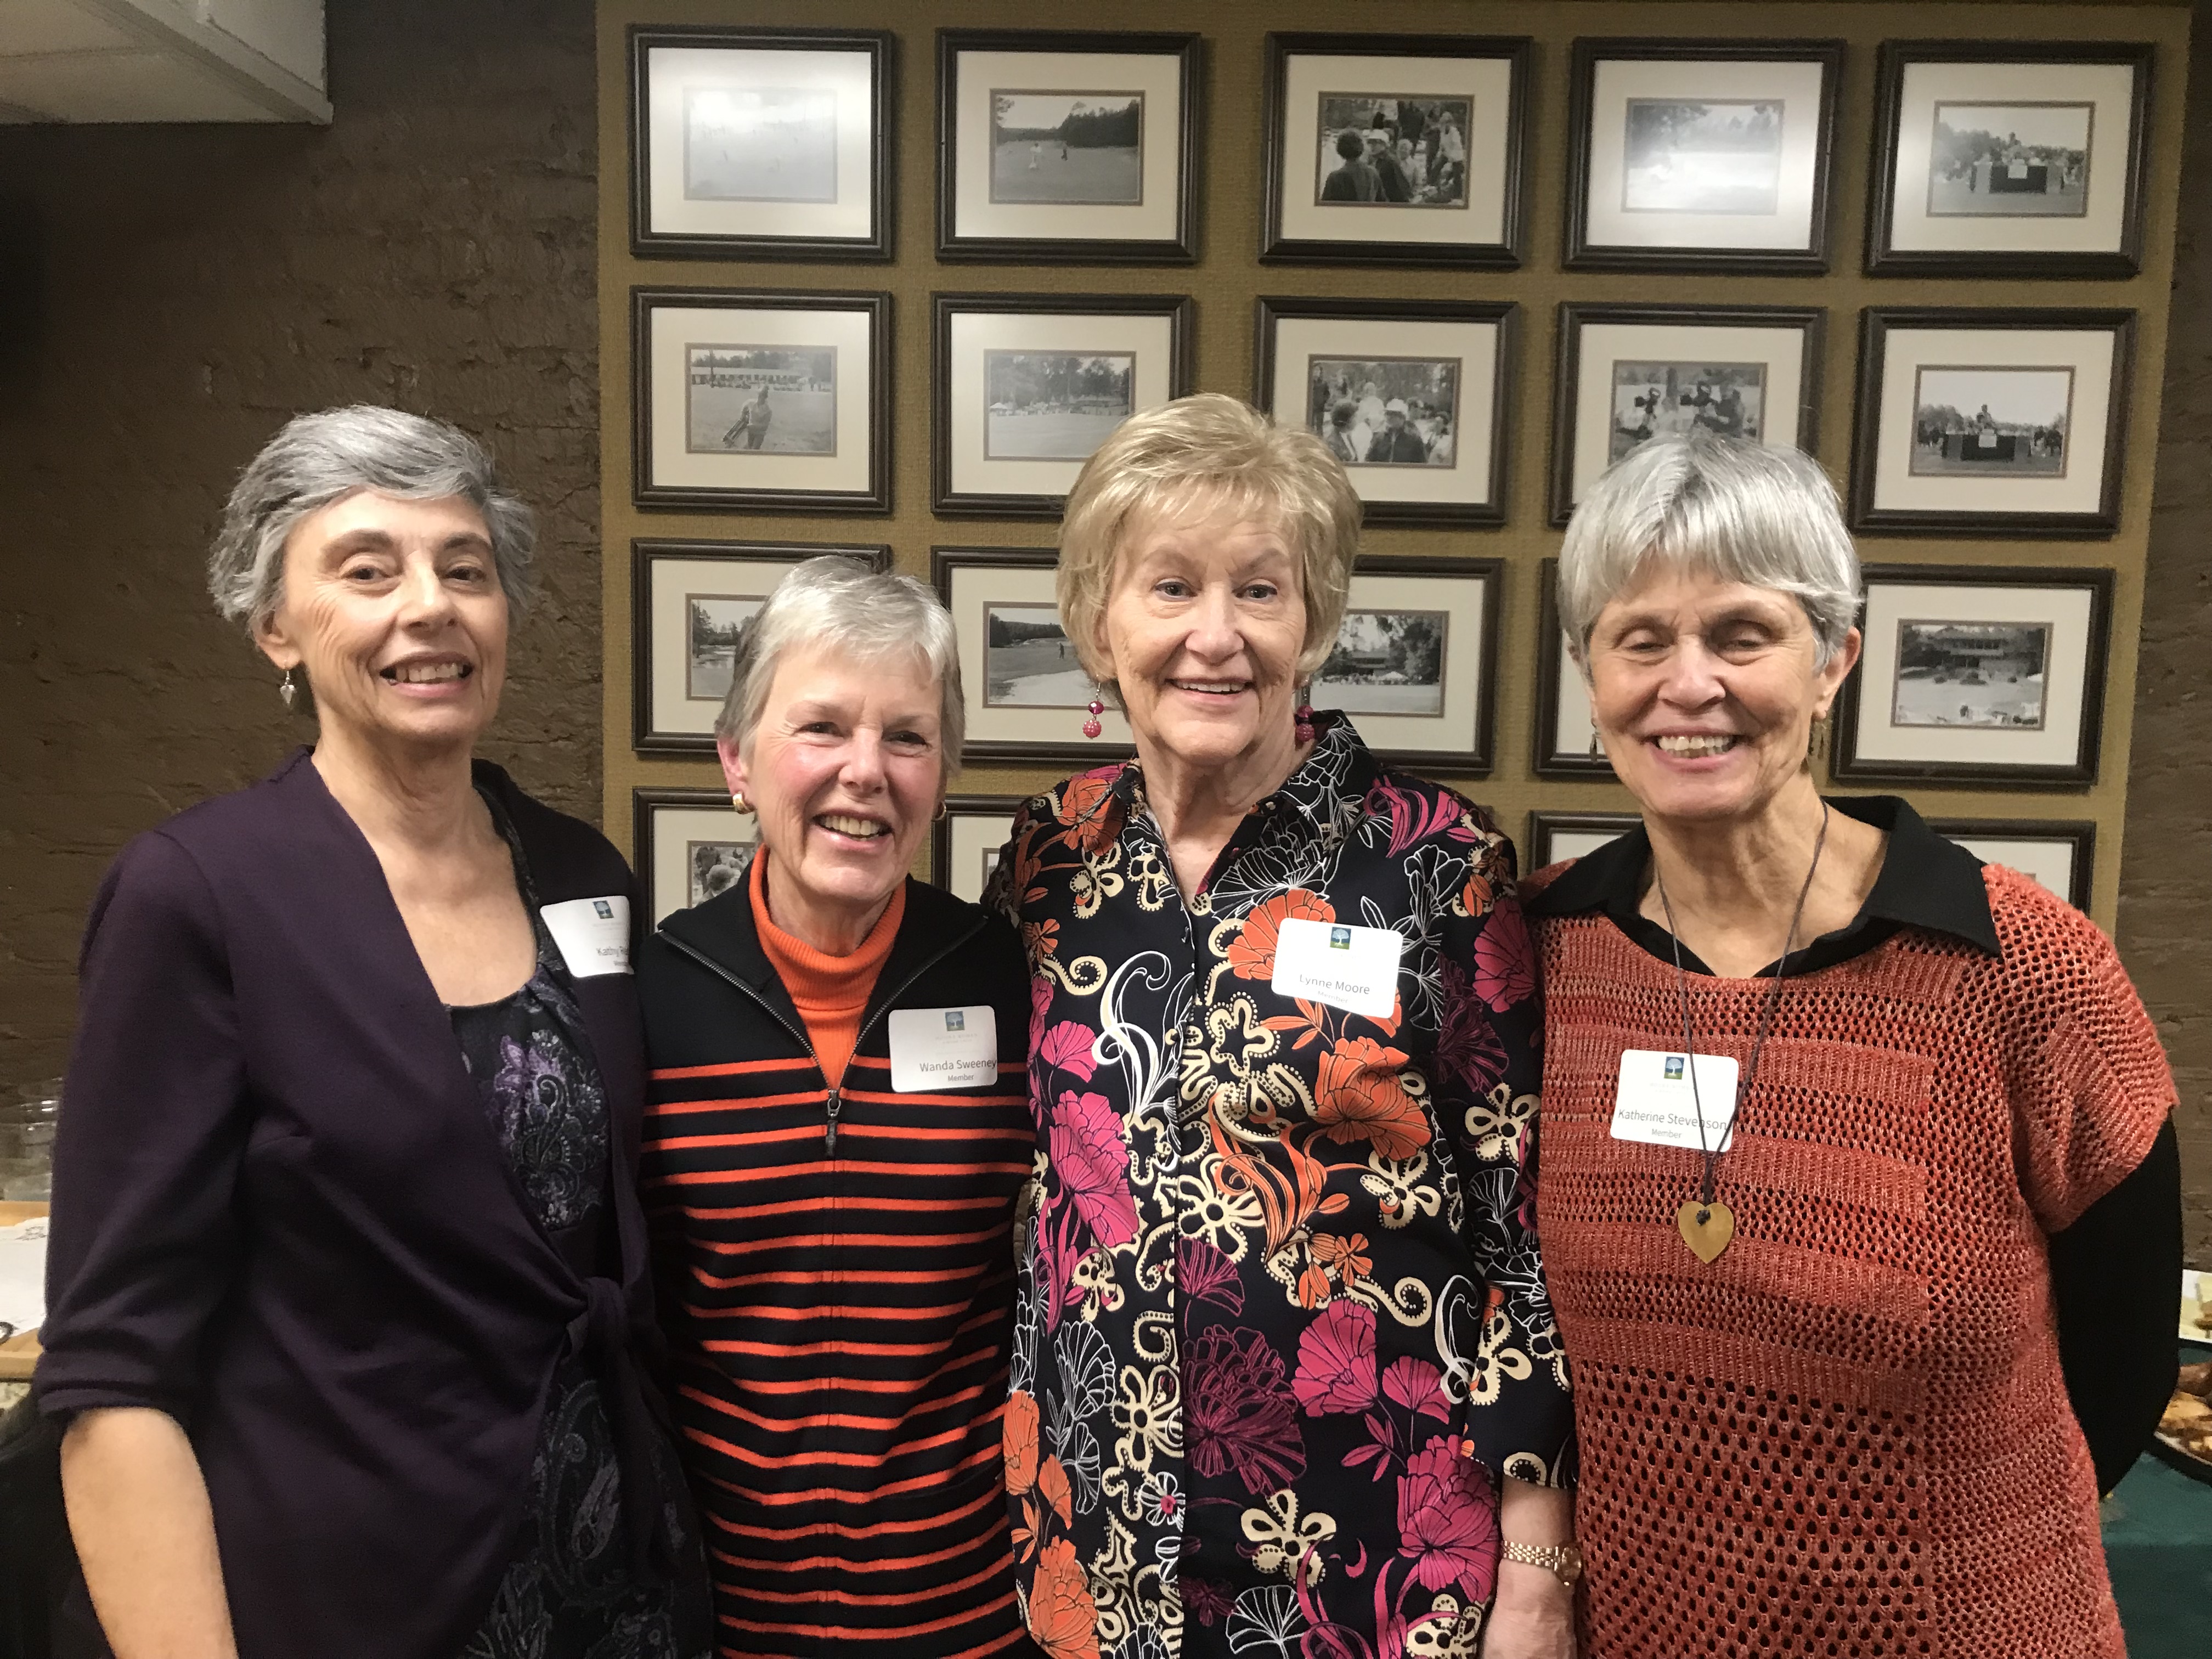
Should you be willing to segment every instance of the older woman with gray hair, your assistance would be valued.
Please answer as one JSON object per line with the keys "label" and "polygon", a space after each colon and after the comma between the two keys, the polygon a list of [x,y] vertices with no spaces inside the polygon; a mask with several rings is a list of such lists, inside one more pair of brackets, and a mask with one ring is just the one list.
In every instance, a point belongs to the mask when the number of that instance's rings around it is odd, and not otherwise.
{"label": "older woman with gray hair", "polygon": [[58,1152],[40,1404],[65,1422],[63,1480],[92,1613],[118,1655],[665,1659],[708,1650],[706,1592],[674,1447],[641,1364],[657,1340],[635,1171],[644,1059],[629,956],[634,884],[621,856],[591,827],[540,805],[471,751],[500,704],[511,620],[529,595],[532,520],[477,443],[450,425],[386,409],[354,406],[293,419],[246,469],[230,498],[209,570],[216,605],[280,671],[284,703],[312,693],[318,736],[259,785],[193,806],[130,843],[99,890],[83,951],[80,1014]]}
{"label": "older woman with gray hair", "polygon": [[1541,1131],[1543,1228],[1551,1291],[1574,1371],[1590,1650],[1612,1659],[1802,1651],[2119,1657],[2125,1652],[2100,1547],[2096,1503],[2148,1442],[2173,1376],[2172,1307],[2180,1246],[2172,1084],[2155,1034],[2108,940],[2087,918],[2021,873],[1978,863],[1894,798],[1822,799],[1808,760],[1813,733],[1858,657],[1858,565],[1825,475],[1797,452],[1696,434],[1649,442],[1599,479],[1578,508],[1561,550],[1559,606],[1607,756],[1641,808],[1641,828],[1528,882],[1547,991]]}
{"label": "older woman with gray hair", "polygon": [[790,572],[741,635],[715,738],[735,811],[757,823],[757,847],[741,884],[661,921],[638,962],[652,1073],[642,1176],[675,1355],[683,1448],[708,1521],[709,1563],[723,1651],[754,1656],[853,1651],[914,1659],[1023,1651],[1000,1455],[1013,1288],[1008,1240],[1030,1154],[1024,1075],[1031,1007],[1019,944],[1006,922],[907,875],[961,752],[963,700],[952,620],[923,584],[826,556]]}

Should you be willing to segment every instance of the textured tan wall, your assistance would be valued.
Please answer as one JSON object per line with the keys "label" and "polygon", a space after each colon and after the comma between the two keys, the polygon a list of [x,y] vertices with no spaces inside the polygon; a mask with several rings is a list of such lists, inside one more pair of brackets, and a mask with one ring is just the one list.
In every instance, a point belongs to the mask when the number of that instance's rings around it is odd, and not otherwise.
{"label": "textured tan wall", "polygon": [[515,641],[515,675],[488,752],[556,804],[596,818],[599,788],[592,33],[589,0],[331,0],[329,19],[335,122],[330,128],[0,128],[0,1087],[59,1071],[73,1009],[73,962],[84,910],[103,868],[125,839],[182,806],[258,777],[312,726],[282,717],[272,670],[213,616],[200,574],[204,547],[232,477],[283,420],[301,410],[365,399],[439,414],[485,435],[543,519],[546,601]]}

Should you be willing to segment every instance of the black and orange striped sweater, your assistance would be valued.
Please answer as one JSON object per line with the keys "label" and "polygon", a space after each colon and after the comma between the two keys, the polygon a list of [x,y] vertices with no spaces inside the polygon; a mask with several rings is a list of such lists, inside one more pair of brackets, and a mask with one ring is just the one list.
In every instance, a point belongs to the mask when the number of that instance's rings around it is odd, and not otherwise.
{"label": "black and orange striped sweater", "polygon": [[[1028,978],[1017,938],[1004,922],[934,888],[909,882],[902,916],[839,1087],[827,1084],[793,1000],[763,948],[746,884],[667,919],[639,951],[636,966],[652,1067],[641,1170],[662,1309],[675,1355],[671,1399],[705,1522],[721,1654],[748,1658],[869,1651],[909,1659],[1029,1653],[1014,1594],[1000,1442],[1012,1331],[1012,1221],[1034,1138],[1027,1103]],[[892,1087],[892,1011],[987,1008],[996,1023],[996,1079],[975,1087],[900,1091]]]}

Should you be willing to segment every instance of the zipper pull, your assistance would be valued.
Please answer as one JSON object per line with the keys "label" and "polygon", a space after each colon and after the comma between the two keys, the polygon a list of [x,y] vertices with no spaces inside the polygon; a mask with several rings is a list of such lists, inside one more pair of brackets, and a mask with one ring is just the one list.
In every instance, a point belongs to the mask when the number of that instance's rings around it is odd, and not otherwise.
{"label": "zipper pull", "polygon": [[840,1091],[834,1086],[828,1091],[826,1099],[826,1154],[833,1158],[836,1152],[837,1122],[841,1109]]}

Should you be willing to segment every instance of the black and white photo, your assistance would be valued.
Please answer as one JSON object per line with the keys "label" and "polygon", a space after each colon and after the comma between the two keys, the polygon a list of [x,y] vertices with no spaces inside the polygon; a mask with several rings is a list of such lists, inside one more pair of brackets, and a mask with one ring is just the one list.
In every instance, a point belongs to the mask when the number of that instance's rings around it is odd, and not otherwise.
{"label": "black and white photo", "polygon": [[1909,619],[1899,620],[1891,720],[1900,727],[1949,726],[2041,729],[2045,720],[2045,666],[2051,634],[2049,624]]}
{"label": "black and white photo", "polygon": [[836,450],[836,353],[833,348],[693,344],[687,349],[690,446],[696,453],[760,452],[833,456]]}
{"label": "black and white photo", "polygon": [[1083,709],[1098,695],[1062,629],[1056,608],[1049,605],[991,605],[984,608],[984,706]]}
{"label": "black and white photo", "polygon": [[732,890],[745,878],[754,847],[757,819],[736,813],[727,793],[720,789],[644,787],[632,790],[632,860],[649,910],[649,926],[656,926],[675,911],[701,903]]}
{"label": "black and white photo", "polygon": [[692,201],[835,203],[838,191],[836,95],[828,89],[793,88],[691,87],[684,90],[684,195]]}
{"label": "black and white photo", "polygon": [[986,350],[984,361],[988,411],[984,453],[988,459],[1085,460],[1132,411],[1137,370],[1133,354]]}
{"label": "black and white photo", "polygon": [[[1133,752],[1127,719],[1087,678],[1060,623],[1055,596],[1056,554],[1051,548],[939,547],[932,550],[932,580],[954,622],[965,715],[964,757],[969,761],[1042,761],[1094,766]],[[1092,699],[1101,701],[1100,736],[1086,738],[1082,732]]]}
{"label": "black and white photo", "polygon": [[1767,366],[1759,362],[1663,362],[1630,360],[1613,363],[1613,423],[1608,448],[1608,461],[1618,461],[1653,437],[1684,435],[1700,429],[1725,436],[1759,440],[1762,435]]}
{"label": "black and white photo", "polygon": [[2081,216],[2085,213],[2094,105],[2087,103],[1948,103],[1938,100],[1934,109],[1926,210],[1930,216]]}
{"label": "black and white photo", "polygon": [[1450,466],[1455,459],[1461,361],[1450,358],[1363,359],[1316,356],[1308,358],[1309,427],[1346,466]]}
{"label": "black and white photo", "polygon": [[1317,169],[1314,188],[1315,204],[1382,205],[1465,209],[1468,203],[1467,133],[1470,131],[1473,100],[1466,97],[1422,97],[1323,91],[1317,100]]}
{"label": "black and white photo", "polygon": [[751,842],[725,840],[690,840],[685,842],[685,866],[688,904],[696,905],[720,895],[744,879],[753,848]]}
{"label": "black and white photo", "polygon": [[990,94],[992,160],[990,199],[996,204],[1139,204],[1143,202],[1144,94],[1139,91],[1042,92],[993,88]]}
{"label": "black and white photo", "polygon": [[1310,695],[1316,706],[1339,708],[1352,715],[1389,714],[1436,718],[1443,714],[1445,696],[1444,664],[1450,618],[1449,611],[1347,610],[1331,653],[1314,676]]}
{"label": "black and white photo", "polygon": [[691,700],[720,703],[726,695],[733,677],[733,663],[738,641],[745,623],[762,608],[762,598],[708,594],[687,594],[684,600],[687,622],[687,695]]}
{"label": "black and white photo", "polygon": [[1777,210],[1780,193],[1784,109],[1779,100],[1631,98],[1626,101],[1621,200],[1626,212],[1751,216],[1771,216]]}
{"label": "black and white photo", "polygon": [[1911,471],[1921,477],[2063,476],[2074,377],[2071,368],[1923,366],[1916,370],[1915,433]]}

